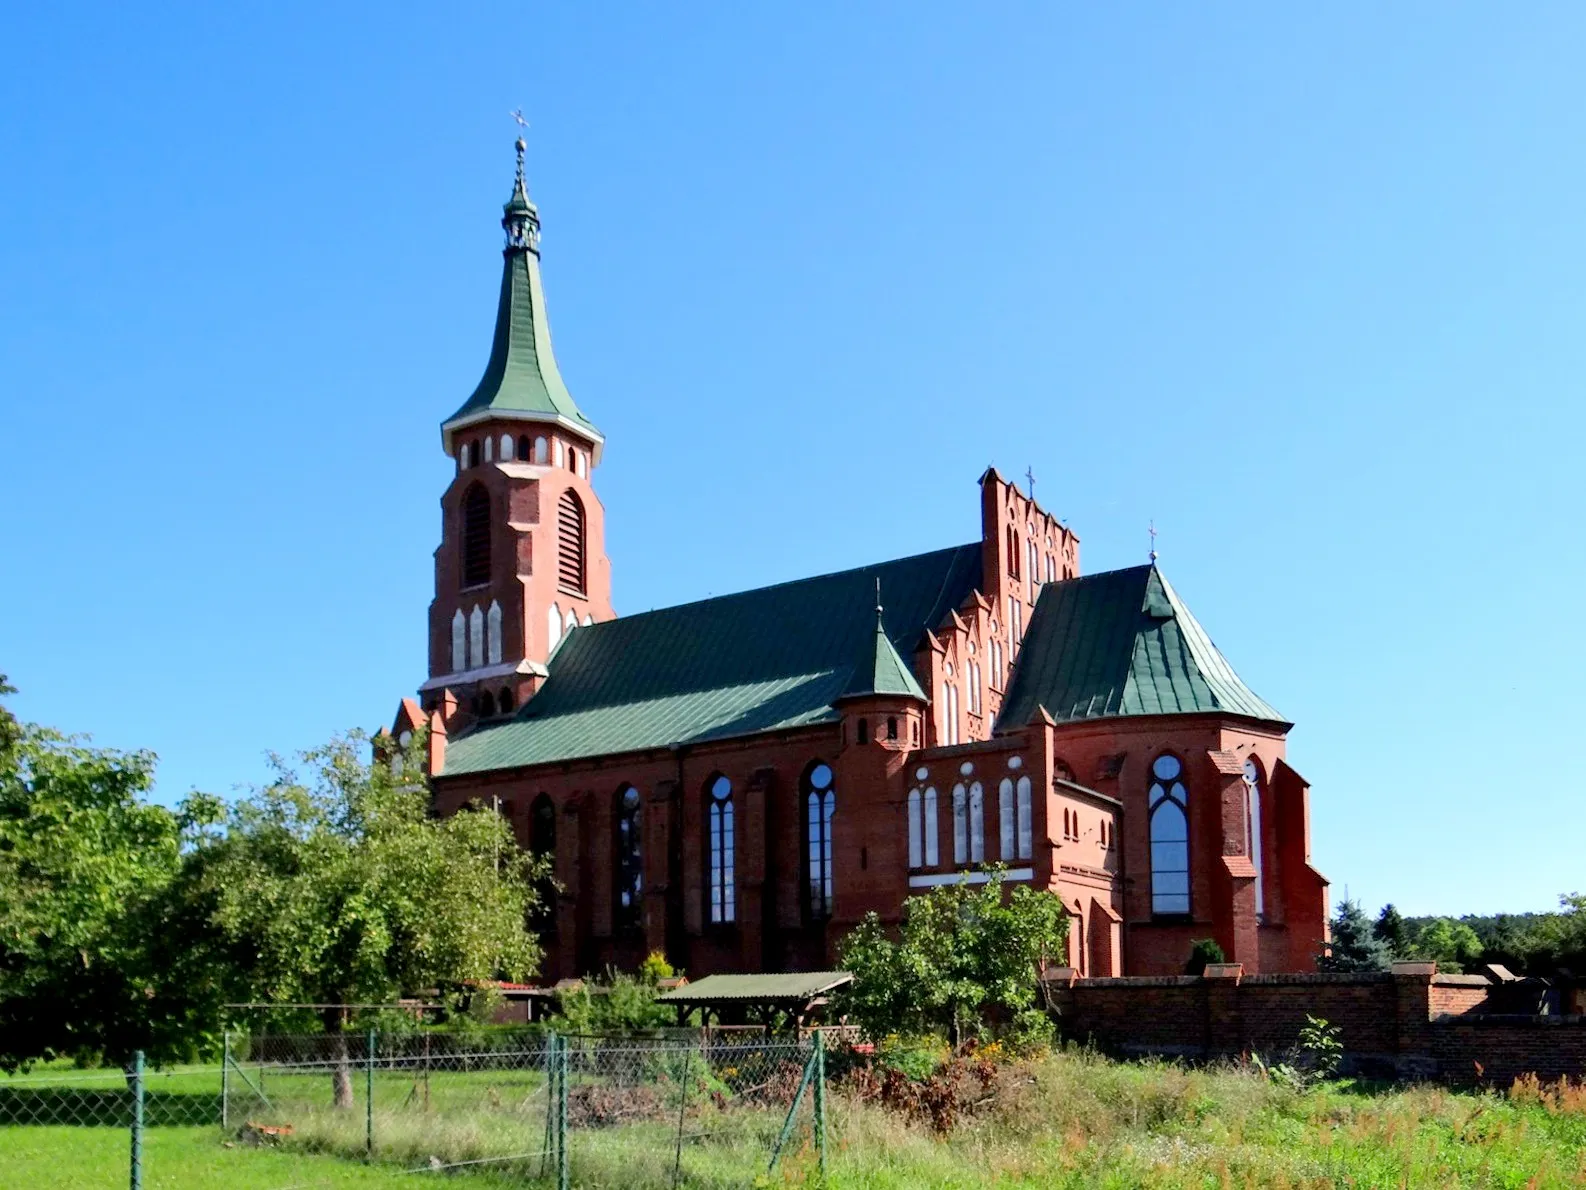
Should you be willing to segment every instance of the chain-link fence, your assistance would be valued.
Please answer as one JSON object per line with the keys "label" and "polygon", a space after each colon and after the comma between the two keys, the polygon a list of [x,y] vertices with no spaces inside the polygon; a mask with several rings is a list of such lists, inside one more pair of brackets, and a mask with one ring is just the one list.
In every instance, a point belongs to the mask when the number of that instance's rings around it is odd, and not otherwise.
{"label": "chain-link fence", "polygon": [[[221,1064],[146,1071],[140,1061],[127,1071],[43,1071],[0,1081],[0,1142],[35,1128],[40,1136],[63,1126],[126,1129],[129,1181],[84,1177],[59,1184],[142,1186],[145,1141],[156,1128],[214,1128],[211,1137],[231,1149],[266,1149],[316,1163],[316,1177],[336,1158],[387,1167],[393,1175],[456,1174],[474,1183],[568,1187],[589,1184],[663,1188],[749,1186],[784,1162],[800,1162],[825,1172],[825,1049],[819,1035],[805,1039],[701,1033],[633,1037],[498,1033],[482,1038],[431,1033],[228,1037]],[[300,1170],[282,1185],[313,1184]],[[157,1170],[161,1187],[186,1185]]]}

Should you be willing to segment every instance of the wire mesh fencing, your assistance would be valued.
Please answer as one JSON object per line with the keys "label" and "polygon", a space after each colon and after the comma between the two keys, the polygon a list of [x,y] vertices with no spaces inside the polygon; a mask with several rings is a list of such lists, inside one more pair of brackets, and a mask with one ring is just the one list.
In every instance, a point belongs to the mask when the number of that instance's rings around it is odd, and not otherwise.
{"label": "wire mesh fencing", "polygon": [[821,1040],[699,1033],[634,1037],[493,1033],[482,1038],[430,1033],[396,1035],[372,1033],[302,1036],[230,1036],[219,1065],[72,1071],[51,1068],[0,1080],[0,1144],[26,1143],[60,1127],[125,1130],[125,1177],[107,1169],[62,1185],[171,1185],[145,1154],[145,1140],[158,1128],[194,1129],[233,1150],[263,1149],[301,1158],[303,1169],[289,1184],[309,1185],[335,1160],[378,1163],[406,1183],[423,1184],[429,1175],[463,1175],[467,1184],[552,1186],[609,1185],[642,1188],[750,1186],[782,1164],[825,1173],[825,1050]]}

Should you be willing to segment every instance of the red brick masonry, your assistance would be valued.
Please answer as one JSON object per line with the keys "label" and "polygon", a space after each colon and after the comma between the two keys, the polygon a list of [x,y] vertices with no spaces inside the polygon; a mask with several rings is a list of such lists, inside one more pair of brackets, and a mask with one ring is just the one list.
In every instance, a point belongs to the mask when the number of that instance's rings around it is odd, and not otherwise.
{"label": "red brick masonry", "polygon": [[1516,1015],[1492,1012],[1489,997],[1496,985],[1484,975],[1438,975],[1433,964],[1397,964],[1393,973],[1243,975],[1238,963],[1209,967],[1206,976],[1139,977],[1075,979],[1064,968],[1046,981],[1064,1036],[1121,1055],[1151,1054],[1203,1059],[1257,1052],[1274,1057],[1294,1044],[1308,1015],[1324,1018],[1341,1029],[1346,1071],[1406,1078],[1437,1078],[1445,1081],[1505,1083],[1529,1071],[1545,1079],[1586,1076],[1586,1015]]}

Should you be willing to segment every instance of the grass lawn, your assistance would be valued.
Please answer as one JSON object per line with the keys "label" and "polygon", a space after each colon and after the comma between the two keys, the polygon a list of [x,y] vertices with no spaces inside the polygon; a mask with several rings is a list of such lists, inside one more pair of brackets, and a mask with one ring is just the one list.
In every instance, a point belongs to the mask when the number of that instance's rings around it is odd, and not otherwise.
{"label": "grass lawn", "polygon": [[[1429,1086],[1385,1087],[1337,1081],[1299,1092],[1245,1068],[1188,1069],[1167,1063],[1116,1063],[1081,1050],[996,1066],[985,1082],[966,1082],[956,1121],[946,1133],[834,1082],[829,1098],[831,1190],[1190,1187],[1586,1187],[1586,1088],[1464,1092]],[[217,1186],[256,1190],[435,1185],[437,1177],[408,1174],[438,1152],[450,1160],[528,1152],[543,1142],[544,1082],[517,1072],[479,1072],[433,1080],[428,1110],[409,1100],[412,1080],[376,1081],[377,1162],[362,1162],[363,1093],[354,1112],[322,1110],[329,1080],[270,1076],[282,1119],[295,1129],[282,1149],[223,1145],[217,1119],[150,1127],[145,1146],[145,1186],[152,1190],[194,1190]],[[704,1099],[689,1111],[683,1148],[684,1185],[703,1188],[812,1185],[815,1168],[806,1115],[795,1152],[773,1180],[764,1181],[763,1168],[783,1112],[768,1105]],[[0,1188],[93,1188],[127,1186],[128,1131],[109,1120],[98,1126],[0,1126]],[[676,1154],[676,1124],[652,1111],[576,1128],[570,1138],[575,1186],[654,1190],[670,1187]],[[170,1075],[161,1109],[170,1121],[189,1111],[219,1111],[208,1071]],[[477,1166],[443,1175],[458,1189],[529,1184],[539,1162],[530,1158],[505,1167]],[[0,1079],[0,1102],[80,1107],[75,1099],[33,1099],[44,1087]],[[109,1086],[70,1088],[115,1103]]]}

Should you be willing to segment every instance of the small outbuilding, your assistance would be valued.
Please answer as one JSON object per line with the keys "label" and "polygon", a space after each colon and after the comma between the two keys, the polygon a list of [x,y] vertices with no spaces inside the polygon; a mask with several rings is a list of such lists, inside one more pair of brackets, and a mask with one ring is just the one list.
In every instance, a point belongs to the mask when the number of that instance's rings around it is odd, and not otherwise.
{"label": "small outbuilding", "polygon": [[802,1030],[829,1004],[831,994],[853,983],[851,972],[828,970],[822,971],[772,974],[717,974],[683,984],[658,996],[656,1002],[676,1007],[680,1027],[691,1011],[700,1011],[702,1025],[710,1025],[714,1015],[717,1024],[760,1024],[771,1031],[778,1013],[785,1015],[790,1026]]}

